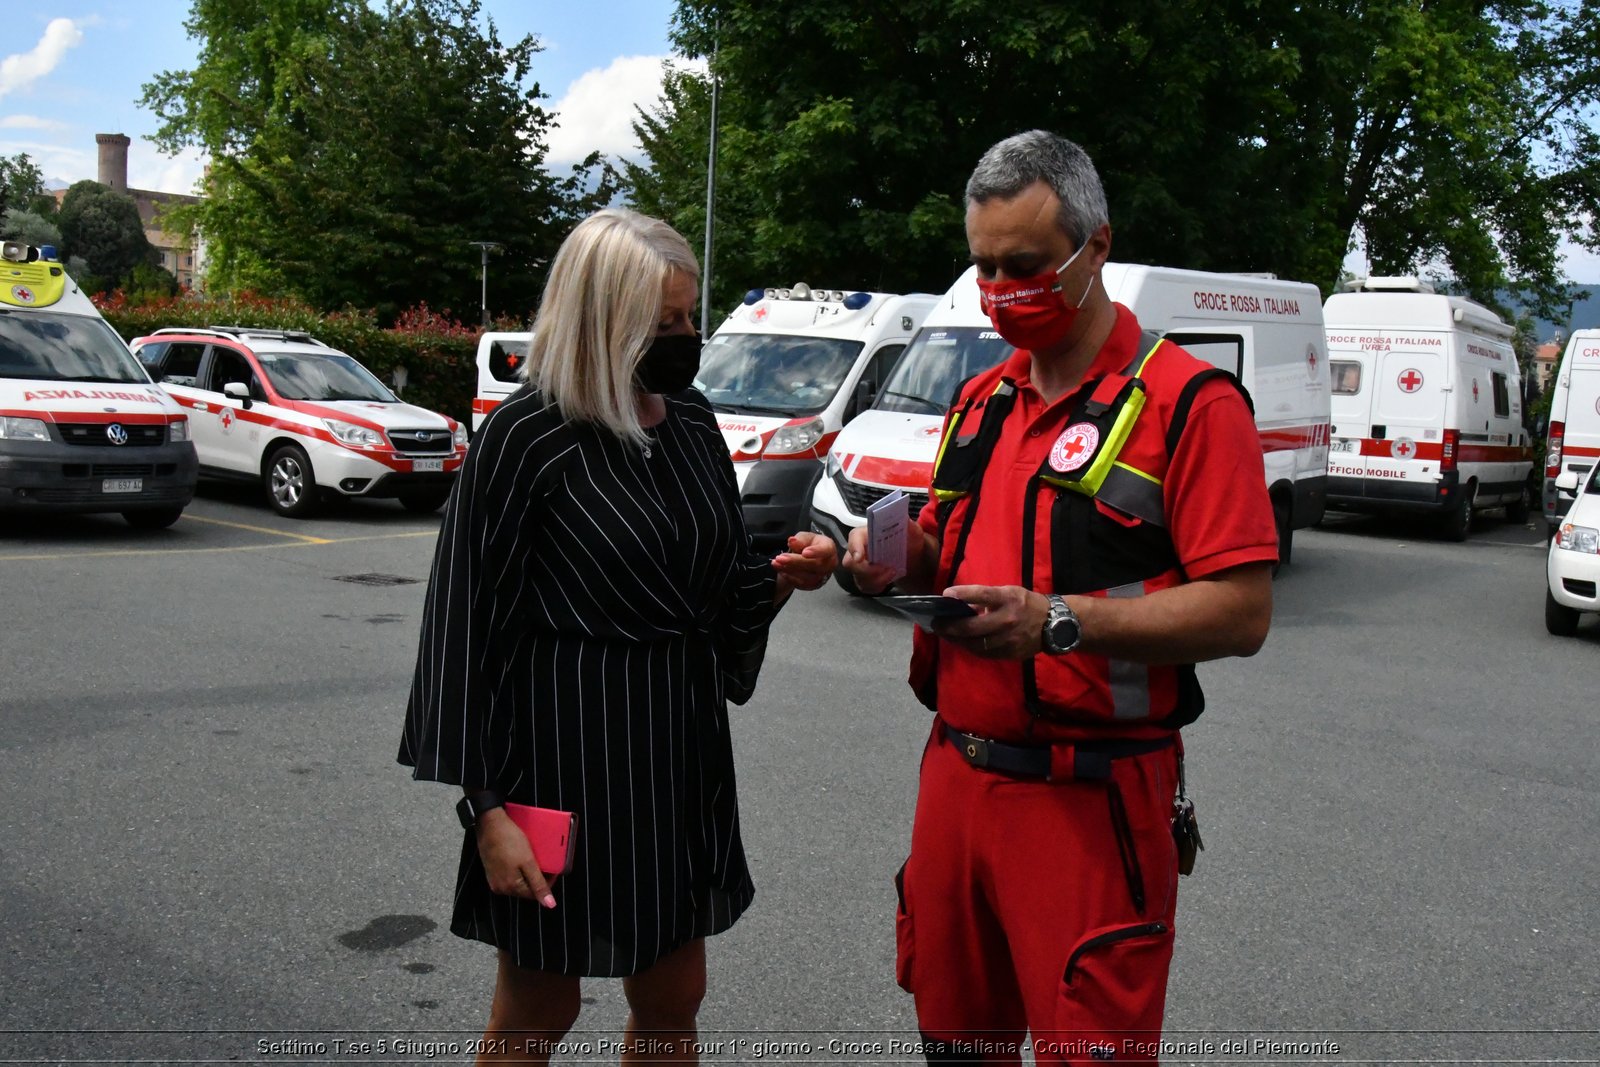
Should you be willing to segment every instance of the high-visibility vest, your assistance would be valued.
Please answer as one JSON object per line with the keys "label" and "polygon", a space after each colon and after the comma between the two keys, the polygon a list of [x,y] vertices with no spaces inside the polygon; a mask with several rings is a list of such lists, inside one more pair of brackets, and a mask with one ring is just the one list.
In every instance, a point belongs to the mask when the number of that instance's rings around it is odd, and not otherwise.
{"label": "high-visibility vest", "polygon": [[[1247,391],[1230,372],[1162,354],[1174,349],[1149,331],[1142,335],[1133,360],[1121,370],[1081,384],[1061,426],[1081,433],[1074,441],[1090,453],[1086,459],[1060,471],[1047,460],[1030,478],[1021,525],[1021,572],[1025,586],[1037,592],[1122,597],[1142,596],[1186,581],[1167,525],[1163,481],[1199,388],[1213,379],[1227,379],[1250,403]],[[980,500],[984,471],[1016,400],[1016,386],[998,367],[967,382],[958,393],[942,437],[931,488],[940,525],[941,555],[934,588],[952,584],[963,558]],[[1195,720],[1204,709],[1204,696],[1192,665],[1152,666],[1093,656],[1109,697],[1109,708],[1060,708],[1041,697],[1033,658],[1020,662],[1022,689],[1030,716],[1049,721],[1104,726],[1154,724],[1175,729]],[[924,704],[937,711],[937,638],[919,628],[915,634],[911,684]],[[1165,427],[1146,403],[1152,393],[1178,397]],[[1050,507],[1049,545],[1038,546],[1033,535],[1041,506]],[[1036,562],[1040,549],[1050,552],[1050,588],[1038,588]],[[1125,517],[1125,522],[1101,513],[1096,500]]]}

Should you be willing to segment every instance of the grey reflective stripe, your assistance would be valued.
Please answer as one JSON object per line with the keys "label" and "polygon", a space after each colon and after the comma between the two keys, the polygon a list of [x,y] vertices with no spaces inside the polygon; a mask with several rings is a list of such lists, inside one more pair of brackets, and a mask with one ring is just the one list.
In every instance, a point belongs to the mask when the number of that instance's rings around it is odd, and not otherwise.
{"label": "grey reflective stripe", "polygon": [[1164,502],[1161,484],[1114,463],[1095,496],[1114,508],[1165,529]]}
{"label": "grey reflective stripe", "polygon": [[1162,336],[1150,331],[1142,331],[1133,361],[1121,371],[1122,376],[1131,377],[1135,375],[1146,356],[1162,342]]}
{"label": "grey reflective stripe", "polygon": [[[1113,705],[1113,716],[1118,719],[1147,719],[1150,714],[1149,669],[1145,664],[1114,659],[1109,659],[1109,683]],[[1128,598],[1142,596],[1144,592],[1143,583],[1138,582],[1107,589],[1107,598]]]}

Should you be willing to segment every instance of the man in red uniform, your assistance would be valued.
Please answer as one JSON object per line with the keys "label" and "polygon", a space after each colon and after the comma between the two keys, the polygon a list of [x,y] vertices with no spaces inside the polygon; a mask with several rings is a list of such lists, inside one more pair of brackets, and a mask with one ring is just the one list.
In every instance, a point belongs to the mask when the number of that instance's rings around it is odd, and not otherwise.
{"label": "man in red uniform", "polygon": [[[1269,627],[1276,538],[1257,434],[1247,398],[1234,379],[1141,329],[1130,310],[1110,300],[1099,275],[1112,246],[1104,195],[1092,163],[1076,144],[1041,130],[1003,140],[986,153],[967,184],[967,236],[984,306],[1000,335],[1018,349],[1007,361],[965,383],[951,407],[928,505],[920,514],[900,592],[939,591],[973,605],[979,613],[915,633],[911,684],[937,716],[924,756],[909,860],[898,878],[897,978],[913,994],[929,1062],[1015,1063],[1026,1033],[1040,1063],[1156,1059],[1172,945],[1179,857],[1187,841],[1173,829],[1182,773],[1179,732],[1204,706],[1193,663],[1257,652]],[[892,572],[867,560],[865,530],[854,532],[844,563],[863,592],[882,592]]]}

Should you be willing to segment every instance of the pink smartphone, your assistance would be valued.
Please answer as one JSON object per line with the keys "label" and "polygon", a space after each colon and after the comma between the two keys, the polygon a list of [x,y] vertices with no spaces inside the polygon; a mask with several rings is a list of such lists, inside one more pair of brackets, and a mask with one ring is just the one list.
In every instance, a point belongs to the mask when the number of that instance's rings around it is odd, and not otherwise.
{"label": "pink smartphone", "polygon": [[577,818],[576,813],[506,802],[504,808],[508,816],[524,833],[531,845],[535,860],[544,874],[553,876],[566,873],[571,867],[575,852]]}

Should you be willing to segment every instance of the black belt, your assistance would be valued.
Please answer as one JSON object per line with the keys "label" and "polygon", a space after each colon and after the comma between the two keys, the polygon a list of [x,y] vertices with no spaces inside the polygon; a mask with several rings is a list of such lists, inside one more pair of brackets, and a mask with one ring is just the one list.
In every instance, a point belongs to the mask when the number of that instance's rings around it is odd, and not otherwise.
{"label": "black belt", "polygon": [[1149,740],[1113,740],[1068,742],[1031,746],[1016,745],[970,735],[950,727],[940,719],[940,728],[959,754],[973,767],[1017,777],[1050,780],[1073,779],[1105,780],[1110,778],[1114,760],[1162,750],[1175,744],[1176,734]]}

